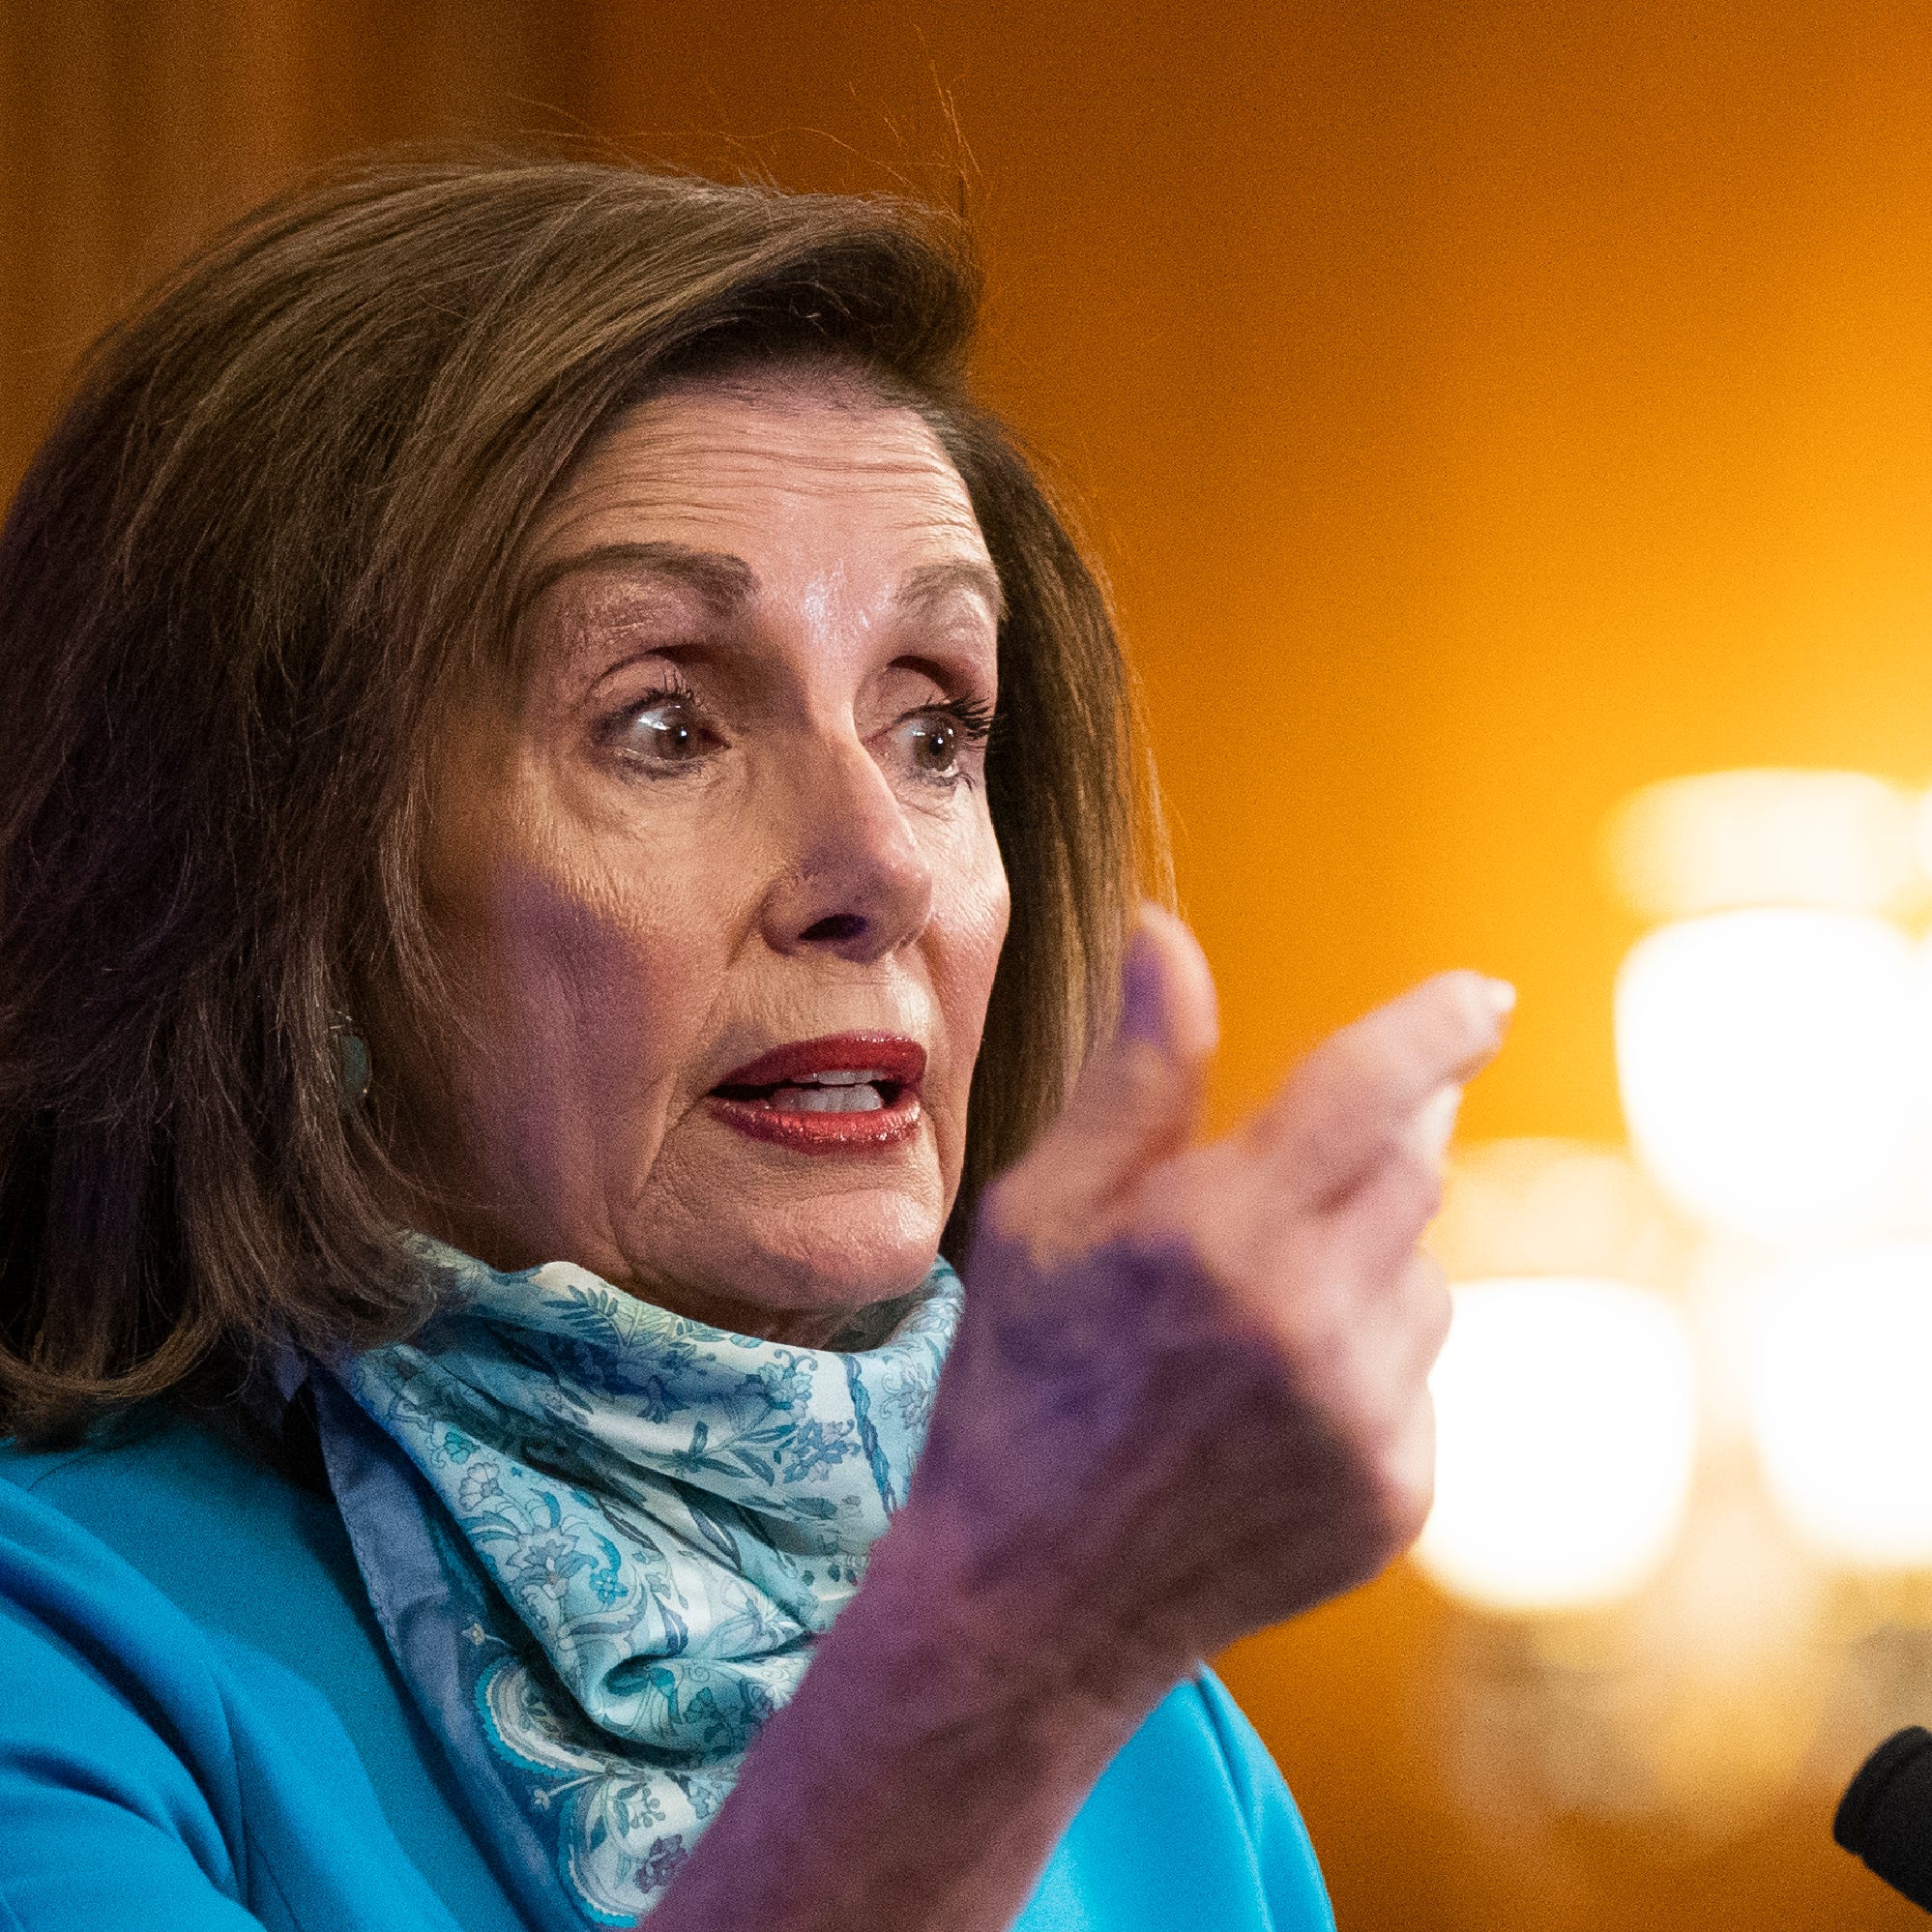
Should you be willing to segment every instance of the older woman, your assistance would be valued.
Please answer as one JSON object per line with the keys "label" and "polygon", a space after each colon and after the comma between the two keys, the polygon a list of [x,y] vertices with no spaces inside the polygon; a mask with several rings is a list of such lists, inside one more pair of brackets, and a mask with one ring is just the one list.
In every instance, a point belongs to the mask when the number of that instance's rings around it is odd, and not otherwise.
{"label": "older woman", "polygon": [[1456,1089],[1496,1046],[1508,991],[1467,974],[1434,981],[1330,1042],[1231,1140],[1190,1140],[1215,1008],[1201,954],[1170,917],[1130,911],[1134,778],[1122,666],[1100,595],[1025,464],[962,386],[973,282],[943,232],[907,211],[571,164],[405,165],[357,173],[247,220],[99,346],[0,539],[0,1270],[7,1450],[0,1521],[0,1924],[75,1927],[682,1928],[1304,1927],[1330,1918],[1286,1789],[1201,1658],[1374,1572],[1415,1533],[1430,1487],[1426,1371],[1446,1324],[1442,1287],[1416,1252]]}

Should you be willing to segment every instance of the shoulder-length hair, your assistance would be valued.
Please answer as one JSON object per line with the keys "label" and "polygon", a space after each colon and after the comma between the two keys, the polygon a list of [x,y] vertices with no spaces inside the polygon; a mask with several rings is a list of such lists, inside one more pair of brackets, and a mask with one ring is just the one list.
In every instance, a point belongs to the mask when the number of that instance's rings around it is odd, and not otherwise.
{"label": "shoulder-length hair", "polygon": [[587,444],[657,380],[759,360],[832,356],[924,412],[963,476],[1003,583],[1002,701],[986,784],[1013,903],[972,1094],[965,1179],[949,1240],[955,1249],[978,1191],[1044,1124],[1107,1010],[1152,790],[1132,748],[1128,686],[1103,595],[1025,458],[966,388],[979,284],[955,224],[896,201],[798,195],[575,161],[498,161],[371,164],[270,204],[229,231],[96,346],[0,533],[0,1429],[47,1440],[136,1399],[222,1403],[255,1384],[273,1348],[359,1349],[409,1332],[436,1294],[385,1215],[380,1113],[343,1103],[340,1017],[372,985],[431,1021],[442,994],[419,889],[418,836],[437,726],[465,677],[508,657],[524,532]]}

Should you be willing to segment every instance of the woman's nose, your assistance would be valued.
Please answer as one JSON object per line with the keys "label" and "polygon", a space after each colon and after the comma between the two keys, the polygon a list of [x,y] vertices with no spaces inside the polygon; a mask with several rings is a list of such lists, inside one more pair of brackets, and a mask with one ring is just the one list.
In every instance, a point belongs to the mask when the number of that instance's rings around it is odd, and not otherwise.
{"label": "woman's nose", "polygon": [[821,951],[866,963],[917,939],[930,919],[933,893],[932,866],[900,802],[864,746],[856,744],[826,748],[795,765],[780,807],[788,818],[788,862],[766,898],[765,921],[767,941],[778,951]]}

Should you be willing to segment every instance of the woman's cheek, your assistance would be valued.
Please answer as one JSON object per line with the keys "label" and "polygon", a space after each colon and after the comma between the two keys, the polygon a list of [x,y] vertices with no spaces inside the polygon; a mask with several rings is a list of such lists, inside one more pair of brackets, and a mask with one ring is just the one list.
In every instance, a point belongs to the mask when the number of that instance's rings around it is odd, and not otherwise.
{"label": "woman's cheek", "polygon": [[953,886],[936,910],[935,924],[944,926],[939,956],[939,999],[949,1045],[954,1058],[952,1100],[960,1148],[948,1151],[962,1156],[965,1112],[989,1000],[1010,922],[1010,893],[989,824],[972,864],[955,876]]}

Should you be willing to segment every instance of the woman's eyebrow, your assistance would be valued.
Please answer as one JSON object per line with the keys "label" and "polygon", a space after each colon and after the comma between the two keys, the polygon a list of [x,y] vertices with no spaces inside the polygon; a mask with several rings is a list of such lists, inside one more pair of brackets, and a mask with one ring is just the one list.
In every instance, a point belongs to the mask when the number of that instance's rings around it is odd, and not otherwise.
{"label": "woman's eyebrow", "polygon": [[990,565],[965,558],[924,565],[907,573],[894,595],[893,601],[901,610],[922,611],[962,591],[981,600],[996,625],[1004,615],[1005,601],[999,577]]}
{"label": "woman's eyebrow", "polygon": [[555,561],[536,571],[517,595],[515,611],[519,614],[559,582],[580,572],[604,570],[667,578],[698,595],[715,617],[730,617],[754,599],[758,588],[757,574],[741,557],[728,553],[702,549],[671,541],[604,543]]}

